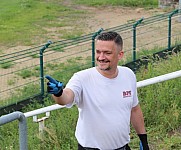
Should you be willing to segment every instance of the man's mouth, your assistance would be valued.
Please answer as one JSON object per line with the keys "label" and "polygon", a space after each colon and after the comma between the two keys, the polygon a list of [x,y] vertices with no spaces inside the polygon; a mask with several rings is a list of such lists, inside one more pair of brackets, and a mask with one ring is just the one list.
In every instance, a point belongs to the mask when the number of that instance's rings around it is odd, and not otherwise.
{"label": "man's mouth", "polygon": [[110,61],[105,61],[99,60],[99,63],[108,63]]}

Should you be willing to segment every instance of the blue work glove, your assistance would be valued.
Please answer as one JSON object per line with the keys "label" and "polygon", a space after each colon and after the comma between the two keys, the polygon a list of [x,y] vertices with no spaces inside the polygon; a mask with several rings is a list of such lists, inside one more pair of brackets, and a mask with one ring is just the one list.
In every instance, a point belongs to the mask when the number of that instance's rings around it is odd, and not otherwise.
{"label": "blue work glove", "polygon": [[44,77],[50,81],[48,82],[47,83],[47,91],[49,94],[53,94],[54,96],[59,97],[62,95],[63,91],[63,83],[56,80],[50,76],[48,75],[47,75]]}
{"label": "blue work glove", "polygon": [[139,137],[141,142],[140,143],[140,150],[149,150],[149,148],[147,138],[147,134],[138,134]]}

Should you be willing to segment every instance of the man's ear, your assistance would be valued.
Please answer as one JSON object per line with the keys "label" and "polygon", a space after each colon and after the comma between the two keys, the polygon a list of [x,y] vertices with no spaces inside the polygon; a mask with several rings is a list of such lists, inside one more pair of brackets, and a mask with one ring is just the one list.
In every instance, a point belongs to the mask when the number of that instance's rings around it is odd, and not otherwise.
{"label": "man's ear", "polygon": [[124,52],[121,50],[119,53],[118,59],[120,60],[120,58],[121,60],[124,55]]}

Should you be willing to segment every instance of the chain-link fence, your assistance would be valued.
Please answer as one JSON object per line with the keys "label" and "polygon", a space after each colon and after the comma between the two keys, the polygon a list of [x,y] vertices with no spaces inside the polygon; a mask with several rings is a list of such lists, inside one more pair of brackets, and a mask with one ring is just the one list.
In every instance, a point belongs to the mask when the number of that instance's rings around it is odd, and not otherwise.
{"label": "chain-link fence", "polygon": [[[72,75],[76,71],[91,67],[95,65],[94,54],[94,39],[98,32],[102,32],[102,29],[95,33],[91,33],[77,38],[52,42],[48,42],[47,44],[22,50],[17,50],[11,53],[5,54],[0,56],[0,79],[1,83],[0,90],[0,102],[1,110],[5,108],[7,105],[16,104],[23,101],[28,99],[31,101],[32,98],[38,96],[43,99],[45,95],[44,88],[44,74],[53,75],[56,79],[56,75],[59,79],[61,74],[66,74],[66,77],[61,75],[61,79],[65,84]],[[108,31],[115,31],[121,34],[123,38],[124,44],[124,49],[125,55],[124,59],[119,63],[123,65],[129,62],[134,61],[146,55],[152,54],[156,52],[171,48],[181,44],[181,23],[178,21],[181,16],[180,9],[167,13],[155,16],[148,18],[141,18],[132,22],[123,25],[103,30]]]}

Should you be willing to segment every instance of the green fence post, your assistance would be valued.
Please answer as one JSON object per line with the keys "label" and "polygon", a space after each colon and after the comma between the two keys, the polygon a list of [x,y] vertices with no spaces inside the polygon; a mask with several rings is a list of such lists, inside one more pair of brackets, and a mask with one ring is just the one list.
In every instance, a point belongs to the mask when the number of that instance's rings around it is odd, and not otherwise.
{"label": "green fence post", "polygon": [[103,30],[103,28],[99,29],[96,33],[93,34],[92,39],[92,67],[96,66],[95,65],[95,40],[96,36],[102,32]]}
{"label": "green fence post", "polygon": [[170,50],[171,46],[171,19],[174,14],[178,13],[178,9],[174,11],[167,17],[169,17],[168,30],[168,50]]}
{"label": "green fence post", "polygon": [[[39,55],[40,59],[40,75],[41,89],[41,94],[43,98],[44,95],[44,77],[43,64],[43,53],[46,48],[48,48],[49,45],[53,43],[51,41],[47,41],[49,42],[43,46],[40,50],[40,57]],[[43,101],[42,102],[43,104]]]}
{"label": "green fence post", "polygon": [[[142,22],[144,18],[142,18],[139,20],[134,24],[133,25],[133,52],[132,57],[133,61],[137,60],[136,59],[136,28],[140,23],[141,25],[141,21]],[[134,62],[134,66],[133,72],[134,71],[136,71],[136,66]]]}
{"label": "green fence post", "polygon": [[[179,14],[181,15],[181,0],[179,0]],[[181,16],[178,18],[178,22],[181,23]]]}

